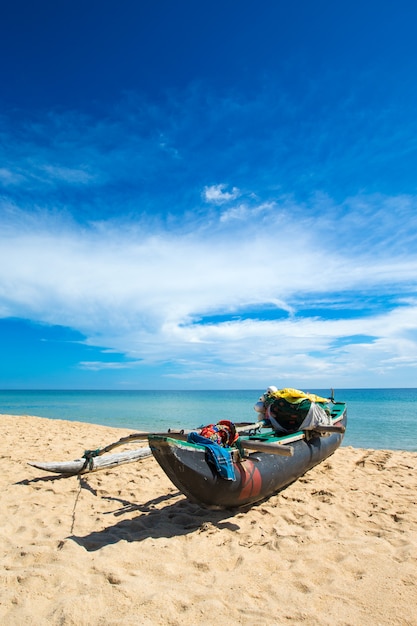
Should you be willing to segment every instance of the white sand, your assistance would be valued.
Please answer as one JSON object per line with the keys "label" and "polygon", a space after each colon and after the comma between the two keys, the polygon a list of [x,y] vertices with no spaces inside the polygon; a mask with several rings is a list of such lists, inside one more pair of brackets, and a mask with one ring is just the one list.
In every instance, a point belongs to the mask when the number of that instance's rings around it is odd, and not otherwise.
{"label": "white sand", "polygon": [[131,431],[86,424],[25,416],[4,416],[0,416],[0,547],[1,553],[0,624],[5,626],[42,625],[212,625],[304,624],[309,625],[417,625],[417,453],[340,448],[334,455],[285,490],[261,504],[234,513],[209,511],[191,503],[175,489],[152,457],[139,462],[78,477],[61,478],[28,466],[26,460],[69,460],[80,457],[86,447],[92,449],[118,439]]}

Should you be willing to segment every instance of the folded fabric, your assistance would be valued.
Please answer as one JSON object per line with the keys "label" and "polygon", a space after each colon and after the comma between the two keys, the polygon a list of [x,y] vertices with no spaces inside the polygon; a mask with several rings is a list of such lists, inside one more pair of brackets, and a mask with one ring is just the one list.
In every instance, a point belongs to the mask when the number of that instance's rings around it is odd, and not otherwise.
{"label": "folded fabric", "polygon": [[312,402],[309,410],[304,420],[300,426],[298,430],[313,430],[317,426],[323,426],[332,424],[331,418],[321,406],[313,402]]}
{"label": "folded fabric", "polygon": [[208,461],[212,463],[220,477],[226,480],[235,481],[236,479],[233,464],[229,450],[222,447],[218,444],[207,438],[200,435],[196,432],[191,432],[188,436],[188,442],[205,446],[208,456]]}

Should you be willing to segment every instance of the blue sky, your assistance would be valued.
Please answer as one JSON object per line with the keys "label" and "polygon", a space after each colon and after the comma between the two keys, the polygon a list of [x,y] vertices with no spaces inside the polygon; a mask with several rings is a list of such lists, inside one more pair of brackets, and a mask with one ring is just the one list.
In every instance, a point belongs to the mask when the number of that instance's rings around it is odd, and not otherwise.
{"label": "blue sky", "polygon": [[90,388],[145,389],[263,388],[271,384],[304,388],[417,386],[417,37],[417,6],[414,2],[235,0],[48,1],[4,0],[0,14],[0,388]]}

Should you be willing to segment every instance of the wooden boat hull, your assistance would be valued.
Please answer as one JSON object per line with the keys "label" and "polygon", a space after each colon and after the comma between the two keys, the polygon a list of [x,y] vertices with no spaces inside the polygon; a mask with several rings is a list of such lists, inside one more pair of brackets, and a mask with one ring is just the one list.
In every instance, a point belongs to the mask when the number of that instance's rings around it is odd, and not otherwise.
{"label": "wooden boat hull", "polygon": [[[310,438],[303,433],[299,432],[292,435],[278,438],[271,433],[271,437],[258,436],[258,440],[274,443],[291,444],[293,451],[293,456],[280,456],[263,452],[253,452],[245,458],[233,462],[235,481],[222,479],[207,461],[207,453],[204,447],[167,437],[149,436],[149,445],[156,460],[176,487],[192,501],[197,502],[205,506],[218,509],[240,507],[265,499],[291,483],[335,452],[342,442],[343,432],[333,432],[323,436],[318,435]],[[335,403],[333,423],[346,427],[347,412],[345,403]],[[257,442],[256,435],[248,435],[247,439]]]}

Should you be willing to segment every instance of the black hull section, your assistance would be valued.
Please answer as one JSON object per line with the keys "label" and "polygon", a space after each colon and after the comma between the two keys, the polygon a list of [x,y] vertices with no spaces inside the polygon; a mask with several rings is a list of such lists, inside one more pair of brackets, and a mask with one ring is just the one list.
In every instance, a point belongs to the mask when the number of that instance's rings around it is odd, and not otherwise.
{"label": "black hull section", "polygon": [[[341,444],[343,437],[342,433],[332,433],[326,436],[316,436],[308,441],[303,437],[291,443],[294,450],[293,456],[287,457],[261,452],[254,452],[244,459],[233,463],[236,481],[228,481],[220,477],[208,463],[205,450],[171,438],[155,436],[149,437],[149,444],[156,460],[176,487],[192,501],[197,502],[210,508],[231,508],[244,506],[265,499],[291,483],[332,454]],[[342,419],[336,423],[346,426],[346,407]],[[247,437],[255,442],[257,437]]]}

